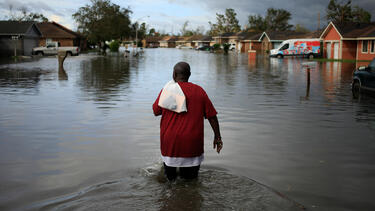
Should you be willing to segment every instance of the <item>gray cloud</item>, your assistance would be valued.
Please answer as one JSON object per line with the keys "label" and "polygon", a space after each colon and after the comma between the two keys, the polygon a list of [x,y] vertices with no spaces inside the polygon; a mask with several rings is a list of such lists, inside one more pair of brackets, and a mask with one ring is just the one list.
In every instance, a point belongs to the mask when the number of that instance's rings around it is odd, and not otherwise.
{"label": "gray cloud", "polygon": [[10,7],[11,6],[15,11],[21,8],[26,8],[26,10],[30,12],[43,13],[43,14],[46,12],[53,13],[57,15],[63,16],[63,14],[58,11],[57,11],[51,7],[47,4],[42,1],[31,1],[27,3],[21,1],[15,0],[4,0],[0,1],[0,7],[2,8],[9,9]]}
{"label": "gray cloud", "polygon": [[[249,15],[259,14],[263,16],[266,14],[266,10],[271,7],[275,8],[288,10],[292,14],[291,24],[301,24],[306,27],[313,30],[317,28],[318,18],[318,13],[320,13],[320,19],[321,27],[324,27],[327,23],[325,15],[326,15],[326,10],[329,0],[277,0],[237,0],[207,0],[203,1],[199,0],[190,0],[189,3],[182,1],[178,1],[170,0],[170,2],[182,4],[194,4],[203,6],[205,10],[212,11],[213,16],[210,20],[215,21],[216,13],[224,13],[226,8],[233,8],[236,12],[241,24],[243,25],[247,23],[247,19]],[[375,4],[374,0],[357,0],[352,2],[352,6],[357,5],[365,9],[371,13],[375,10]],[[375,18],[373,13],[372,21]]]}

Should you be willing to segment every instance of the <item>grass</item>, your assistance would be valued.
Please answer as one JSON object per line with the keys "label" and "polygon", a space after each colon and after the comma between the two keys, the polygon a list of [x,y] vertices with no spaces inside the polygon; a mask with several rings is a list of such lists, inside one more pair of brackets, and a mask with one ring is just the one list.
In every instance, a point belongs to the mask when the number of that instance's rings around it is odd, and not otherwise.
{"label": "grass", "polygon": [[315,58],[311,60],[322,62],[342,62],[349,63],[364,62],[371,62],[371,60],[356,60],[352,59],[354,60],[344,59],[335,59],[319,58]]}

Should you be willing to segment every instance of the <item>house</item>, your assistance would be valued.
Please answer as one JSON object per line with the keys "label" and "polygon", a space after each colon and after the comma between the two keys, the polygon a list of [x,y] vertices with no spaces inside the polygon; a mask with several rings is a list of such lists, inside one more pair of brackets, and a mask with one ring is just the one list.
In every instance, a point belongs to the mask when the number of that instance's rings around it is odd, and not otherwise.
{"label": "house", "polygon": [[261,50],[261,43],[259,40],[261,36],[263,33],[258,32],[254,31],[249,31],[251,32],[241,32],[237,34],[238,38],[236,49],[240,52],[247,52],[250,50],[262,51]]}
{"label": "house", "polygon": [[160,47],[168,48],[172,48],[176,47],[176,42],[178,39],[178,37],[172,36],[166,36],[162,38],[159,42]]}
{"label": "house", "polygon": [[372,60],[375,56],[375,22],[371,23],[350,23],[343,25],[330,22],[322,33],[320,37],[323,41],[323,57],[330,59],[338,59],[361,60]]}
{"label": "house", "polygon": [[159,41],[163,38],[159,37],[151,36],[147,36],[146,38],[142,40],[142,46],[144,46],[146,48],[158,48],[160,45]]}
{"label": "house", "polygon": [[235,39],[237,38],[236,33],[231,32],[227,32],[225,33],[220,34],[217,36],[213,36],[213,38],[214,42],[218,44],[231,43],[235,43]]}
{"label": "house", "polygon": [[177,38],[179,39],[174,42],[176,42],[176,46],[182,46],[191,47],[190,37],[186,36],[182,36]]}
{"label": "house", "polygon": [[77,33],[55,22],[45,22],[41,23],[36,24],[40,31],[42,35],[39,41],[39,46],[46,46],[47,43],[52,42],[59,42],[61,46],[77,46],[81,48],[81,49],[85,49],[86,45],[85,41],[82,36],[81,36]]}
{"label": "house", "polygon": [[16,50],[17,55],[24,55],[28,56],[32,54],[32,49],[38,46],[39,38],[41,35],[41,33],[34,22],[28,21],[0,21],[0,56],[10,56],[14,55]]}
{"label": "house", "polygon": [[196,47],[209,46],[211,46],[211,42],[213,42],[213,40],[211,36],[202,36],[200,37],[196,37],[192,38],[192,42],[195,44],[192,46]]}

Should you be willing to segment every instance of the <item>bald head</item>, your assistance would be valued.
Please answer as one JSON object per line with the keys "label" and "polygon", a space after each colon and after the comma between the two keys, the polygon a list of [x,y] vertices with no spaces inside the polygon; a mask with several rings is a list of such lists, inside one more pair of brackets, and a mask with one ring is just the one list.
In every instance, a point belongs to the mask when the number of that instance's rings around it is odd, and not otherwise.
{"label": "bald head", "polygon": [[184,62],[179,62],[174,66],[173,77],[173,78],[176,82],[180,81],[187,82],[191,74],[190,69],[190,67],[188,63]]}

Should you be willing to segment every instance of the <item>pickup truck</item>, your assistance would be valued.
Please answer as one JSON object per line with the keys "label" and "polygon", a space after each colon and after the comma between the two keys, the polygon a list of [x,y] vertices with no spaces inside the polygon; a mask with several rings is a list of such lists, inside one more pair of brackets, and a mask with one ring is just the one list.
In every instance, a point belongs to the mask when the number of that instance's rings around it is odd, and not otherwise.
{"label": "pickup truck", "polygon": [[39,56],[48,55],[57,55],[58,51],[66,51],[67,56],[78,55],[80,51],[79,47],[73,47],[75,46],[69,47],[60,47],[60,43],[58,42],[51,42],[44,46],[33,48],[32,53],[34,55],[41,55]]}

